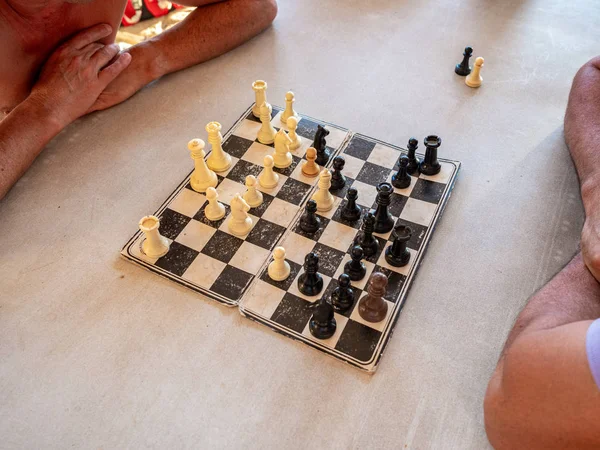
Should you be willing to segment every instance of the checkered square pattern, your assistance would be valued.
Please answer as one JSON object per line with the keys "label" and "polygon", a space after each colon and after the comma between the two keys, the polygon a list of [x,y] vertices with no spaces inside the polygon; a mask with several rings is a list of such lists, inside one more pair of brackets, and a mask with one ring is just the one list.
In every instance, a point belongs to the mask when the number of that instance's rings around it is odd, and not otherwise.
{"label": "checkered square pattern", "polygon": [[[208,203],[205,195],[194,191],[189,183],[189,176],[157,214],[160,220],[160,233],[172,242],[169,252],[161,258],[149,258],[140,250],[144,235],[138,232],[124,250],[124,255],[158,273],[181,283],[228,305],[237,305],[254,278],[261,275],[263,266],[282,237],[302,208],[318,181],[318,177],[305,177],[300,170],[307,148],[312,145],[318,123],[331,131],[327,141],[333,153],[337,153],[349,135],[346,130],[311,119],[303,117],[299,120],[297,132],[301,140],[301,146],[293,151],[293,163],[289,168],[275,169],[279,176],[279,182],[276,187],[268,189],[258,186],[263,195],[263,204],[248,211],[254,223],[251,231],[245,236],[234,236],[229,229],[230,202],[237,193],[243,194],[246,190],[245,183],[246,176],[251,175],[258,177],[263,169],[263,160],[265,155],[274,153],[274,146],[261,144],[256,137],[262,123],[248,110],[224,137],[222,147],[232,158],[232,166],[225,171],[217,173],[218,181],[216,188],[220,201],[226,208],[225,217],[217,221],[207,220],[204,211]],[[281,108],[273,107],[272,122],[276,129],[283,128],[289,131],[286,125],[281,122]],[[187,149],[182,149],[183,157],[188,158]]]}

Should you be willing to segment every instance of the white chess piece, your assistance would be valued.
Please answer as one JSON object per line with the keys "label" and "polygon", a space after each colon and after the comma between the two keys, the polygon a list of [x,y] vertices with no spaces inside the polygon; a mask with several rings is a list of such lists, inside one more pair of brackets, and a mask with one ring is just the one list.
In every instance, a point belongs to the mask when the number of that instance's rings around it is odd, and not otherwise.
{"label": "white chess piece", "polygon": [[288,147],[292,142],[292,141],[284,130],[281,128],[276,134],[274,142],[274,146],[275,148],[273,157],[274,161],[275,168],[285,168],[291,166],[293,159]]}
{"label": "white chess piece", "polygon": [[265,103],[263,103],[260,108],[260,118],[262,125],[258,132],[257,137],[258,141],[263,144],[271,144],[275,141],[276,131],[271,122],[271,112]]}
{"label": "white chess piece", "polygon": [[275,281],[282,281],[288,278],[290,274],[291,269],[289,263],[285,259],[285,249],[280,246],[274,249],[273,254],[273,261],[269,264],[268,269],[268,273],[269,277]]}
{"label": "white chess piece", "polygon": [[216,172],[222,172],[228,169],[232,164],[231,156],[223,151],[222,144],[223,138],[220,132],[222,127],[220,123],[216,122],[211,122],[206,125],[206,130],[208,133],[208,141],[212,147],[211,152],[206,161],[209,168],[210,169]]}
{"label": "white chess piece", "polygon": [[272,110],[271,105],[267,101],[266,93],[267,87],[267,83],[262,80],[256,80],[252,85],[252,87],[255,92],[255,103],[252,109],[253,115],[258,118],[260,117],[260,106],[264,103],[266,103],[271,113]]}
{"label": "white chess piece", "polygon": [[482,68],[484,64],[484,57],[477,57],[472,71],[466,78],[465,81],[466,85],[473,88],[480,87],[483,81],[483,80],[480,74]]}
{"label": "white chess piece", "polygon": [[316,153],[316,149],[313,147],[309,147],[306,152],[306,161],[303,165],[301,170],[304,175],[308,177],[315,177],[319,174],[321,169],[315,162],[317,157]]}
{"label": "white chess piece", "polygon": [[287,120],[291,117],[295,116],[295,117],[299,116],[293,108],[293,104],[295,101],[295,97],[293,91],[288,91],[285,96],[286,107],[283,113],[281,114],[280,119],[284,124],[287,124]]}
{"label": "white chess piece", "polygon": [[204,158],[205,158],[205,154],[204,150],[205,144],[203,140],[199,139],[194,139],[188,142],[188,148],[191,153],[191,158],[194,160],[195,168],[190,178],[190,184],[195,191],[203,193],[209,187],[215,187],[218,183],[218,179],[215,173],[209,169]]}
{"label": "white chess piece", "polygon": [[205,216],[208,220],[213,221],[217,221],[223,218],[226,214],[226,210],[223,204],[218,201],[218,193],[214,187],[209,187],[206,192],[206,196],[208,203],[204,211]]}
{"label": "white chess piece", "polygon": [[274,188],[278,183],[279,179],[279,175],[273,171],[274,162],[272,155],[266,155],[263,160],[264,169],[259,175],[258,180],[261,186],[267,189]]}
{"label": "white chess piece", "polygon": [[142,243],[141,248],[144,254],[152,258],[158,258],[166,254],[169,250],[170,246],[169,242],[165,237],[161,236],[158,230],[160,225],[160,222],[158,218],[154,216],[145,216],[140,220],[139,225],[140,230],[145,234],[145,239]]}
{"label": "white chess piece", "polygon": [[317,211],[324,212],[329,211],[333,207],[334,201],[334,197],[329,191],[331,184],[331,173],[326,168],[321,171],[320,176],[318,183],[318,190],[313,194],[312,198],[317,204]]}
{"label": "white chess piece", "polygon": [[240,195],[239,193],[236,193],[230,203],[231,210],[230,217],[228,224],[229,230],[235,235],[240,236],[244,236],[249,233],[252,228],[253,224],[252,218],[248,214],[250,207]]}
{"label": "white chess piece", "polygon": [[289,131],[289,137],[292,142],[289,146],[289,150],[294,150],[298,149],[301,145],[302,140],[300,136],[296,132],[298,124],[298,119],[296,116],[292,116],[287,119],[287,124]]}
{"label": "white chess piece", "polygon": [[256,186],[257,182],[256,177],[252,175],[248,175],[245,180],[245,184],[248,190],[244,193],[243,198],[248,204],[251,208],[255,208],[259,206],[263,203],[263,196],[261,192],[257,190]]}

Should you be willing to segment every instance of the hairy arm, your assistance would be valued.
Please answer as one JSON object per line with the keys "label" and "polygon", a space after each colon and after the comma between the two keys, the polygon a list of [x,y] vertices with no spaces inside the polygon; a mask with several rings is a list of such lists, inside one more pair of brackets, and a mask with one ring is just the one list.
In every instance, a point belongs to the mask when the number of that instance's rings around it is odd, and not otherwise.
{"label": "hairy arm", "polygon": [[534,296],[518,317],[514,327],[510,334],[499,362],[488,386],[484,405],[486,428],[490,441],[496,449],[526,448],[531,449],[572,448],[577,449],[596,448],[600,447],[600,429],[596,426],[600,418],[600,393],[589,370],[585,345],[587,329],[592,321],[600,316],[600,286],[587,269],[579,254],[571,263]]}
{"label": "hairy arm", "polygon": [[586,214],[586,219],[582,233],[582,253],[586,264],[594,276],[600,280],[600,149],[598,145],[600,141],[600,56],[585,64],[578,72],[573,81],[566,113],[564,128],[565,138],[580,179],[582,198]]}
{"label": "hairy arm", "polygon": [[277,13],[277,0],[231,0],[221,1],[199,0],[187,0],[179,3],[199,7],[189,14],[183,21],[150,40],[138,44],[127,50],[132,56],[132,64],[116,80],[107,87],[91,110],[105,109],[127,99],[148,83],[162,76],[214,58],[235,48],[261,32],[271,24]]}

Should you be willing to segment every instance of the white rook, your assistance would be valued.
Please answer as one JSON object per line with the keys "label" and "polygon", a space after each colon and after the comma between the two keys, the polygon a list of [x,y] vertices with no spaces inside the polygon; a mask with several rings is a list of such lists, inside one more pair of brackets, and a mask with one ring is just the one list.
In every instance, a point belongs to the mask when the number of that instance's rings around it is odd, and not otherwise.
{"label": "white rook", "polygon": [[260,107],[263,103],[267,103],[270,110],[270,105],[268,105],[266,94],[267,86],[267,82],[262,80],[256,80],[252,85],[252,87],[255,92],[255,104],[252,109],[253,115],[258,118],[260,117]]}
{"label": "white rook", "polygon": [[139,225],[140,230],[145,234],[145,239],[142,243],[142,250],[144,254],[152,258],[158,258],[164,255],[168,252],[170,245],[168,241],[165,237],[161,236],[158,230],[160,225],[160,222],[158,218],[154,216],[145,216],[140,220]]}

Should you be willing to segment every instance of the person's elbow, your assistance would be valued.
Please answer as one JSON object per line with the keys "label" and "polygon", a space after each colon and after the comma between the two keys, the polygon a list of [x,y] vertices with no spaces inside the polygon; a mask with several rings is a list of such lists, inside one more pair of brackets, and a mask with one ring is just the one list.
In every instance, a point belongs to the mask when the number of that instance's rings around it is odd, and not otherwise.
{"label": "person's elbow", "polygon": [[497,368],[488,385],[484,400],[484,420],[486,433],[490,443],[496,450],[500,450],[514,448],[513,443],[507,441],[512,434],[508,432],[508,427],[506,402],[504,402],[501,390],[501,374]]}
{"label": "person's elbow", "polygon": [[276,0],[258,0],[261,5],[261,15],[263,23],[263,28],[266,28],[272,24],[276,17],[278,12],[278,5]]}

